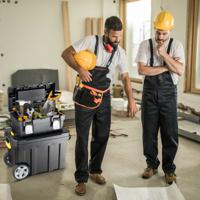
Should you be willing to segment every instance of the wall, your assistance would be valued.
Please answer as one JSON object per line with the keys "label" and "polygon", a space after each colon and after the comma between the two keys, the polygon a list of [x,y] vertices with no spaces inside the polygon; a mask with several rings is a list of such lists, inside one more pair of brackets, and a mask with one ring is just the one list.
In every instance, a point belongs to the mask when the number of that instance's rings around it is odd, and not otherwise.
{"label": "wall", "polygon": [[[9,87],[11,74],[20,69],[43,68],[47,68],[58,69],[59,73],[60,89],[66,89],[66,77],[65,75],[66,71],[65,64],[60,55],[64,49],[64,41],[62,19],[61,0],[18,0],[18,4],[14,4],[14,0],[11,0],[11,3],[0,3],[0,53],[4,54],[3,58],[0,55],[0,90],[2,90],[6,93],[8,85]],[[74,42],[84,37],[85,29],[84,21],[86,17],[103,17],[104,19],[109,16],[118,13],[118,2],[113,4],[113,1],[101,0],[69,0],[69,12],[71,35],[71,42]]]}
{"label": "wall", "polygon": [[70,21],[71,37],[71,41],[72,43],[83,37],[84,37],[85,31],[85,26],[84,22],[86,17],[103,17],[104,21],[107,17],[114,15],[118,15],[118,12],[119,0],[116,0],[116,4],[115,2],[114,4],[112,0],[83,0],[69,0],[69,13]]}
{"label": "wall", "polygon": [[[18,0],[18,4],[14,4],[14,0],[9,3],[0,3],[0,52],[4,52],[4,56],[0,58],[0,66],[1,70],[0,75],[0,89],[6,90],[10,83],[10,75],[19,69],[44,68],[59,69],[60,85],[61,88],[65,88],[66,81],[65,80],[65,69],[61,57],[61,53],[64,47],[61,6],[60,1],[46,0],[41,1],[37,0],[33,1],[29,0]],[[7,85],[4,87],[1,85],[3,84]]]}
{"label": "wall", "polygon": [[69,0],[69,13],[70,23],[71,37],[71,41],[72,43],[84,37],[85,29],[85,18],[88,17],[101,17],[102,15],[102,11],[101,0]]}

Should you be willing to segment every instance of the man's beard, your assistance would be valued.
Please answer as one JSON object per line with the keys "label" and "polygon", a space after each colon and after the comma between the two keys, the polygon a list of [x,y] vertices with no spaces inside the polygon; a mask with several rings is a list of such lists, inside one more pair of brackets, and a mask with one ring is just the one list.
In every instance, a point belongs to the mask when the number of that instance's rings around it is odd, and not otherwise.
{"label": "man's beard", "polygon": [[119,42],[112,42],[109,37],[106,37],[106,41],[114,48],[117,48],[119,44]]}

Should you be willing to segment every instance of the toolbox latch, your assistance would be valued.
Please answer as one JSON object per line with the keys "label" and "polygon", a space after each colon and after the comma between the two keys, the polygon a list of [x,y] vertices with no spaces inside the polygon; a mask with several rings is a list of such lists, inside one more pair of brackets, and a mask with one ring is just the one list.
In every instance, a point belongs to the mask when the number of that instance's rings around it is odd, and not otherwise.
{"label": "toolbox latch", "polygon": [[25,121],[24,124],[25,129],[25,133],[26,135],[31,134],[33,134],[33,125],[31,121]]}
{"label": "toolbox latch", "polygon": [[53,130],[57,130],[61,129],[61,125],[60,118],[58,117],[52,117],[52,124]]}

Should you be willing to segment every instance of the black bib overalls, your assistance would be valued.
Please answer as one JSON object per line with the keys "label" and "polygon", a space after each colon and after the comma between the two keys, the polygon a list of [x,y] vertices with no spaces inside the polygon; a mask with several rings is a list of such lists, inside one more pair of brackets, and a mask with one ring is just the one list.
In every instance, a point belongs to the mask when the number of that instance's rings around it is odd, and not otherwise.
{"label": "black bib overalls", "polygon": [[[76,141],[75,154],[75,159],[76,167],[75,178],[77,182],[87,182],[89,173],[101,173],[102,171],[101,166],[104,155],[106,149],[107,143],[109,136],[111,120],[111,108],[110,93],[108,89],[110,85],[110,79],[106,77],[109,71],[109,66],[112,61],[115,51],[111,55],[106,67],[97,66],[89,72],[92,74],[92,82],[83,82],[84,85],[104,91],[108,91],[102,94],[102,100],[100,104],[96,107],[92,101],[92,97],[88,95],[92,91],[86,90],[80,96],[79,103],[82,105],[86,105],[86,107],[75,104],[75,118],[77,137]],[[88,164],[88,143],[89,131],[92,123],[92,136],[91,143],[90,156],[89,167]],[[96,36],[95,54],[97,54],[98,42],[98,37]],[[94,108],[92,109],[87,108],[87,106],[94,106]]]}
{"label": "black bib overalls", "polygon": [[[162,168],[165,173],[169,173],[174,172],[176,167],[174,163],[174,159],[177,151],[178,145],[178,136],[177,113],[177,89],[173,82],[170,72],[165,72],[155,76],[145,76],[143,88],[142,107],[142,115],[143,137],[143,146],[144,154],[146,158],[147,166],[153,168],[158,168],[160,163],[158,157],[158,132],[160,127],[162,147]],[[151,38],[149,41],[151,54],[150,62],[150,66],[153,66],[153,46]],[[168,46],[167,53],[169,54],[172,41],[171,38]]]}

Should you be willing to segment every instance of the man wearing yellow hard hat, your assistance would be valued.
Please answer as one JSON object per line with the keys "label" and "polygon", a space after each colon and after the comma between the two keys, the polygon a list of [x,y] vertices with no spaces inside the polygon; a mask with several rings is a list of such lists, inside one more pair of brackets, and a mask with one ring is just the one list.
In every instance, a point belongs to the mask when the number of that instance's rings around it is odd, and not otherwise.
{"label": "man wearing yellow hard hat", "polygon": [[154,22],[155,37],[141,42],[136,58],[136,62],[138,63],[138,70],[139,74],[144,75],[142,105],[142,110],[143,142],[143,147],[144,155],[146,158],[147,168],[143,171],[142,177],[147,179],[156,174],[160,162],[158,158],[158,143],[157,136],[160,128],[162,147],[162,168],[165,174],[165,179],[166,183],[170,184],[176,181],[175,167],[174,160],[178,146],[178,136],[177,113],[177,85],[179,77],[184,73],[185,66],[184,50],[182,44],[178,41],[170,37],[171,32],[174,27],[174,17],[170,12],[162,11],[157,16]]}
{"label": "man wearing yellow hard hat", "polygon": [[[89,177],[96,183],[105,185],[106,181],[102,174],[102,170],[101,166],[106,148],[110,130],[111,118],[110,91],[109,92],[110,83],[113,78],[116,68],[118,68],[120,72],[122,80],[128,100],[128,111],[130,116],[133,117],[137,111],[137,107],[134,100],[129,76],[127,62],[124,49],[118,45],[122,36],[122,24],[120,18],[113,16],[106,19],[105,24],[104,36],[89,36],[82,39],[66,49],[63,53],[62,56],[69,66],[78,72],[77,83],[74,91],[75,111],[75,117],[77,137],[76,141],[75,158],[76,165],[75,178],[78,184],[75,188],[76,195],[84,195],[86,192],[86,184]],[[92,123],[92,135],[89,165],[88,167],[88,140],[91,123]]]}

